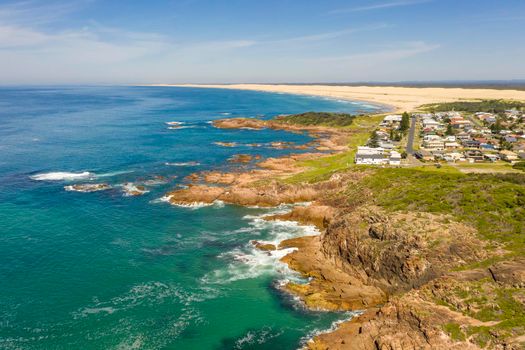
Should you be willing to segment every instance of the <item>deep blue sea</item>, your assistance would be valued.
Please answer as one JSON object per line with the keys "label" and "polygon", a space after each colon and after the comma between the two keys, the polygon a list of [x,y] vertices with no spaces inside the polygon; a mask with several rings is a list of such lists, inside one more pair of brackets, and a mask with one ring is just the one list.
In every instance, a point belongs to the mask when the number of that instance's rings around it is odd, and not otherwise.
{"label": "deep blue sea", "polygon": [[[279,283],[299,277],[278,261],[279,254],[271,256],[253,249],[250,240],[277,241],[285,238],[315,233],[315,229],[287,222],[265,222],[260,216],[287,208],[261,209],[217,204],[199,208],[174,207],[160,200],[167,191],[185,185],[184,177],[196,171],[233,167],[226,160],[235,154],[246,153],[266,157],[287,154],[290,150],[279,150],[264,146],[274,141],[309,142],[309,136],[281,131],[219,130],[208,123],[215,119],[230,117],[272,117],[276,115],[313,111],[357,112],[378,108],[360,103],[293,95],[231,90],[164,87],[0,87],[0,349],[295,349],[314,333],[328,328],[349,314],[306,311],[297,301],[279,291]],[[111,185],[111,190],[89,193],[66,191],[65,185],[102,182]],[[125,183],[144,186],[148,192],[141,196],[126,196]],[[222,147],[214,142],[237,142],[236,147]],[[181,121],[180,128],[170,129],[166,122]],[[263,147],[250,147],[250,143],[260,143]]]}

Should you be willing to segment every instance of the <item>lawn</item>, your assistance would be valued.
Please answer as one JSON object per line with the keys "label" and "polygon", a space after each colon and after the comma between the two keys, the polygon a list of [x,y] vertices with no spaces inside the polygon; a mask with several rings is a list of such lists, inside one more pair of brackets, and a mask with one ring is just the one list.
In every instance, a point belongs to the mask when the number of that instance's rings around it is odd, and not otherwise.
{"label": "lawn", "polygon": [[370,133],[374,130],[384,117],[383,115],[372,115],[368,116],[359,116],[355,117],[350,125],[340,128],[350,132],[351,136],[348,143],[349,151],[334,155],[328,156],[313,160],[305,161],[299,164],[305,167],[305,171],[301,173],[288,178],[285,181],[289,183],[308,182],[314,182],[326,179],[335,172],[346,169],[355,165],[354,160],[355,154],[357,150],[357,146],[364,145],[370,136]]}

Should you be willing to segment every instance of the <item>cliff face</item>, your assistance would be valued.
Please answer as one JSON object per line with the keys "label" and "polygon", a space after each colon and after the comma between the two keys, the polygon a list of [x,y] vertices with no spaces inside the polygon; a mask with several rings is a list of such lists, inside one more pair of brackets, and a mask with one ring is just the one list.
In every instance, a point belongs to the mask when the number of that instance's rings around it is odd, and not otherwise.
{"label": "cliff face", "polygon": [[309,207],[298,207],[290,213],[267,219],[291,220],[314,224],[325,230],[321,236],[298,238],[282,242],[279,248],[294,247],[300,248],[282,260],[311,279],[307,285],[290,283],[285,289],[300,297],[309,308],[335,310],[366,310],[364,314],[341,325],[333,332],[315,337],[307,346],[312,349],[389,349],[393,350],[424,349],[521,349],[525,338],[525,259],[515,259],[493,264],[488,267],[452,272],[480,261],[504,259],[502,249],[490,249],[491,241],[481,240],[475,228],[455,220],[452,216],[418,212],[389,211],[374,205],[368,196],[361,197],[357,205],[349,206],[340,188],[344,186],[351,186],[360,181],[360,176],[355,175],[336,175],[326,182],[314,185],[318,200]]}
{"label": "cliff face", "polygon": [[[343,325],[334,332],[317,336],[307,347],[311,349],[342,349],[359,350],[386,349],[390,350],[443,349],[478,349],[482,348],[514,350],[523,349],[523,334],[525,325],[521,314],[525,307],[525,294],[523,290],[523,274],[525,270],[525,260],[521,259],[511,262],[497,263],[489,268],[449,273],[403,295],[394,297],[381,308],[368,310],[365,314]],[[512,312],[516,319],[495,321],[479,321],[479,314],[484,308],[492,310],[497,314]]]}
{"label": "cliff face", "polygon": [[365,283],[378,286],[390,293],[405,291],[418,287],[456,266],[486,258],[486,254],[483,249],[484,243],[475,238],[475,229],[453,221],[449,217],[423,213],[387,213],[379,207],[371,206],[364,206],[345,214],[341,215],[329,225],[322,237],[322,252],[344,270],[354,274],[357,270]]}
{"label": "cliff face", "polygon": [[[304,246],[284,260],[294,268],[315,279],[307,286],[290,285],[289,290],[299,295],[308,306],[335,309],[368,309],[363,315],[343,324],[333,332],[315,337],[306,347],[313,349],[386,349],[390,350],[443,349],[522,349],[525,331],[525,259],[519,259],[497,263],[485,268],[451,272],[454,268],[489,258],[485,242],[478,239],[473,228],[454,221],[448,216],[423,213],[386,212],[378,207],[365,205],[352,209],[341,209],[328,225],[320,238],[310,238],[310,245],[303,240],[298,246]],[[375,305],[383,305],[378,308],[369,308]]]}

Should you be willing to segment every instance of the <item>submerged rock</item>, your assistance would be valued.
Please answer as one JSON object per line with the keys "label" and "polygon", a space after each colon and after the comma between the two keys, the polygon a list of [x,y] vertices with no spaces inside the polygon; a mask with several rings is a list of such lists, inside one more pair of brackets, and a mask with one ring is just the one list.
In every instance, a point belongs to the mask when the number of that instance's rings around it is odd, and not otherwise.
{"label": "submerged rock", "polygon": [[250,242],[254,245],[254,247],[262,251],[273,251],[277,249],[277,248],[274,244],[270,243],[261,242],[254,240]]}
{"label": "submerged rock", "polygon": [[236,147],[237,145],[237,143],[235,142],[214,142],[214,144],[219,146],[226,147]]}
{"label": "submerged rock", "polygon": [[136,185],[132,183],[127,183],[123,185],[124,196],[138,196],[145,195],[143,194],[150,192],[144,186],[140,185]]}
{"label": "submerged rock", "polygon": [[112,188],[113,187],[108,184],[104,183],[98,183],[94,184],[77,184],[65,186],[64,189],[67,191],[71,191],[82,192],[86,193],[93,192],[108,190]]}

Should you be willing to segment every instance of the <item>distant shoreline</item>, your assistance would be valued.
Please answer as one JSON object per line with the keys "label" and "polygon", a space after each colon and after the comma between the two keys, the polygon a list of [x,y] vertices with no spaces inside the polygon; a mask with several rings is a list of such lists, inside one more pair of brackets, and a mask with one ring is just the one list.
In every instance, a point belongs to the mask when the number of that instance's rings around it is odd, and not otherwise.
{"label": "distant shoreline", "polygon": [[303,85],[282,85],[260,84],[233,84],[211,85],[189,84],[152,84],[147,86],[185,87],[204,88],[213,88],[258,91],[317,96],[363,102],[390,107],[397,112],[416,110],[420,106],[426,104],[458,101],[463,100],[492,99],[519,100],[525,101],[525,91],[500,89],[465,88],[419,87],[377,86]]}

